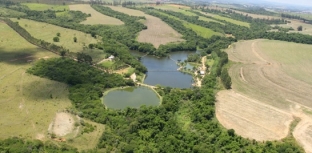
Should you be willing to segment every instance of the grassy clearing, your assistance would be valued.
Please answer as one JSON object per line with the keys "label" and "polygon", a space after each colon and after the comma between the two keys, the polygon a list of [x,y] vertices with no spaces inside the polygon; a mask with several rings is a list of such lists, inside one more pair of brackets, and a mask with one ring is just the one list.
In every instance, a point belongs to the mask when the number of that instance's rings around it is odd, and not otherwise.
{"label": "grassy clearing", "polygon": [[222,34],[217,32],[214,32],[213,30],[206,28],[193,24],[185,22],[184,21],[183,25],[188,28],[192,29],[194,31],[199,35],[205,38],[209,38],[213,36],[213,35],[217,35],[222,36]]}
{"label": "grassy clearing", "polygon": [[103,61],[105,62],[101,63],[102,66],[106,68],[113,68],[111,67],[115,64],[113,63],[115,62],[111,61],[107,60],[109,61]]}
{"label": "grassy clearing", "polygon": [[[57,45],[62,46],[68,49],[72,52],[80,52],[84,50],[83,48],[89,44],[91,43],[95,43],[98,41],[94,38],[89,34],[86,34],[82,32],[74,30],[68,29],[53,25],[41,22],[34,21],[26,19],[22,19],[18,20],[17,19],[13,19],[11,20],[19,22],[19,25],[26,29],[30,34],[36,38],[44,40],[51,43],[55,43]],[[53,42],[53,38],[56,37],[56,33],[60,33],[60,41],[58,42]],[[74,37],[78,38],[76,44],[73,39],[74,39]]]}
{"label": "grassy clearing", "polygon": [[68,94],[67,85],[57,82],[35,76],[25,73],[26,70],[31,67],[32,63],[30,62],[42,58],[46,58],[57,57],[57,55],[37,47],[29,43],[21,37],[5,24],[0,22],[0,54],[1,52],[0,61],[0,67],[1,71],[0,80],[0,110],[1,108],[0,114],[2,118],[0,122],[1,129],[0,134],[0,139],[2,139],[14,136],[46,140],[48,127],[54,117],[56,112],[71,106],[71,102],[67,97]]}
{"label": "grassy clearing", "polygon": [[[51,141],[56,144],[58,142],[50,140],[49,125],[55,120],[56,113],[61,112],[67,108],[72,107],[71,102],[68,98],[68,86],[62,83],[39,77],[28,74],[26,70],[32,66],[35,61],[44,58],[50,58],[59,57],[59,56],[50,52],[37,47],[29,43],[4,23],[0,23],[0,67],[1,71],[0,78],[0,114],[2,117],[0,121],[0,139],[3,139],[15,136],[32,139],[39,139],[45,141]],[[89,121],[84,121],[97,127],[95,131],[87,134],[76,134],[76,130],[72,131],[72,133],[65,136],[66,139],[71,137],[72,141],[65,142],[81,150],[94,148],[97,144],[99,138],[104,130],[104,125],[94,123]],[[73,118],[76,118],[72,115]]]}
{"label": "grassy clearing", "polygon": [[27,15],[25,13],[16,11],[14,10],[9,9],[2,7],[0,7],[0,16],[5,16],[3,17],[10,16],[19,17],[20,16]]}
{"label": "grassy clearing", "polygon": [[191,103],[189,102],[184,102],[178,112],[176,112],[175,117],[176,115],[176,119],[179,125],[181,126],[182,130],[186,131],[190,131],[192,126],[192,123],[190,115],[189,115],[191,111],[190,109],[191,107]]}
{"label": "grassy clearing", "polygon": [[148,15],[141,11],[120,7],[110,6],[113,10],[117,11],[134,16],[145,16],[146,20],[141,22],[149,28],[146,30],[144,30],[139,33],[137,40],[140,42],[146,42],[151,43],[157,48],[159,45],[164,44],[175,42],[180,42],[185,40],[181,39],[182,35],[177,32],[172,28],[160,19],[153,16]]}
{"label": "grassy clearing", "polygon": [[22,3],[22,5],[24,5],[28,7],[29,9],[39,11],[49,10],[62,11],[69,10],[69,9],[68,5],[51,5],[47,4],[31,3]]}
{"label": "grassy clearing", "polygon": [[208,22],[216,22],[221,24],[224,25],[224,23],[220,22],[219,21],[208,18],[201,16],[199,16],[199,20],[202,20]]}
{"label": "grassy clearing", "polygon": [[121,20],[111,17],[104,15],[100,13],[93,9],[90,5],[86,4],[78,4],[74,5],[69,5],[70,10],[75,10],[83,12],[87,14],[91,14],[91,17],[88,17],[86,21],[80,22],[83,24],[95,25],[96,24],[114,25],[122,25],[124,24]]}
{"label": "grassy clearing", "polygon": [[[95,127],[95,130],[93,132],[81,134],[77,134],[79,135],[73,139],[66,141],[66,145],[67,144],[71,146],[75,147],[80,151],[89,149],[93,148],[97,148],[96,147],[101,136],[105,129],[105,125],[96,123],[93,122],[88,120],[84,120],[85,123],[90,124],[94,127]],[[79,127],[78,131],[81,132],[81,129],[85,127],[82,126],[79,126]],[[89,143],[86,143],[87,142]]]}

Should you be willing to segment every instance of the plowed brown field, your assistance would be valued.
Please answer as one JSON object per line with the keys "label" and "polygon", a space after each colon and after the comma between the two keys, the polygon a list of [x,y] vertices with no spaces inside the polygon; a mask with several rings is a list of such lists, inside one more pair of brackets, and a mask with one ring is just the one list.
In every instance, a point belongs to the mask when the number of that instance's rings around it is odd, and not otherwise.
{"label": "plowed brown field", "polygon": [[246,137],[258,140],[265,140],[280,139],[286,136],[289,130],[289,126],[293,115],[302,119],[294,130],[293,134],[297,140],[301,143],[307,152],[312,152],[311,148],[312,144],[312,121],[311,117],[303,113],[303,109],[311,110],[312,106],[312,82],[311,78],[312,74],[312,45],[306,45],[279,41],[263,40],[252,40],[237,43],[233,45],[226,51],[229,55],[229,59],[235,62],[229,70],[230,75],[232,79],[232,91],[223,91],[218,93],[217,100],[217,117],[221,123],[227,128],[233,128],[239,134]]}

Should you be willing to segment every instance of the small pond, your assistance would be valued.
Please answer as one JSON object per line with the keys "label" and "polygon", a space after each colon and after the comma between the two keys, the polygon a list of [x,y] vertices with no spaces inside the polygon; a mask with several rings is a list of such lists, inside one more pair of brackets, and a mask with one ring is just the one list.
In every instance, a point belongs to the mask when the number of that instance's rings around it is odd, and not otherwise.
{"label": "small pond", "polygon": [[103,101],[104,105],[108,108],[117,109],[123,109],[127,107],[138,108],[143,105],[150,106],[156,106],[160,105],[160,100],[158,96],[152,89],[145,87],[126,87],[128,88],[117,89],[110,91],[106,94],[107,93],[104,94]]}

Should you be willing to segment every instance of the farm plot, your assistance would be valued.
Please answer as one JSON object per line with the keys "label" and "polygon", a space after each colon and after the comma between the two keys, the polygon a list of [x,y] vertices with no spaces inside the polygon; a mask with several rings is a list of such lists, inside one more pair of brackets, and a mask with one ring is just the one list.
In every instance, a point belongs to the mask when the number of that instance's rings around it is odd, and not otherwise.
{"label": "farm plot", "polygon": [[114,25],[123,25],[124,23],[118,19],[108,16],[102,14],[93,9],[90,5],[86,4],[78,4],[74,5],[69,5],[70,10],[79,11],[80,11],[87,14],[91,14],[91,17],[88,17],[86,21],[80,22],[83,24],[88,24],[93,25],[97,24]]}
{"label": "farm plot", "polygon": [[[312,45],[306,45],[279,41],[265,40],[253,40],[249,41],[245,41],[234,44],[227,51],[230,60],[235,62],[228,71],[232,79],[232,91],[228,91],[220,92],[218,97],[217,112],[218,118],[223,125],[228,128],[233,128],[239,134],[248,137],[258,139],[257,135],[255,131],[246,127],[253,126],[258,129],[270,129],[262,132],[263,140],[273,138],[269,137],[265,135],[275,136],[280,136],[279,139],[285,134],[285,129],[289,124],[289,115],[285,119],[285,116],[280,118],[278,114],[290,114],[301,119],[293,132],[295,137],[303,146],[307,152],[311,152],[308,147],[312,145],[311,142],[312,134],[308,125],[312,125],[311,116],[306,118],[303,112],[306,109],[311,110],[312,106],[311,100],[312,84],[310,77],[312,73],[311,69],[312,65],[312,55],[308,52],[312,49]],[[277,117],[279,121],[273,124],[270,116]],[[284,133],[280,131],[270,134],[269,132],[275,132],[275,127],[279,127]],[[240,122],[243,118],[251,121],[249,122]],[[260,117],[252,121],[252,116]],[[250,109],[248,105],[253,105]],[[254,110],[249,113],[249,109]],[[236,119],[238,122],[231,121]],[[244,104],[238,108],[242,103]],[[278,113],[274,115],[271,113]],[[256,109],[261,108],[261,110]]]}
{"label": "farm plot", "polygon": [[[33,37],[44,40],[51,43],[54,43],[57,45],[62,46],[69,50],[71,52],[80,52],[84,50],[83,48],[88,46],[88,44],[97,42],[97,40],[90,35],[79,31],[68,29],[53,25],[41,22],[34,21],[26,19],[21,19],[19,20],[15,19],[11,19],[14,21],[19,22],[20,27],[21,26],[29,32]],[[59,40],[59,42],[53,42],[53,38],[57,36],[57,33],[60,33]],[[74,42],[74,37],[76,37],[78,42]]]}
{"label": "farm plot", "polygon": [[166,44],[172,42],[180,42],[185,40],[181,39],[182,35],[177,32],[164,22],[160,19],[143,13],[143,12],[135,10],[119,7],[110,7],[114,10],[127,14],[134,16],[145,16],[146,20],[144,23],[148,28],[147,30],[144,30],[140,32],[138,38],[136,39],[140,42],[145,42],[152,43],[155,47],[159,48],[157,47],[162,44]]}
{"label": "farm plot", "polygon": [[224,126],[229,129],[235,129],[235,132],[246,138],[254,139],[259,141],[268,140],[272,140],[281,139],[287,136],[288,132],[289,126],[292,120],[291,114],[286,113],[276,109],[273,107],[252,99],[240,94],[233,91],[222,91],[218,93],[217,98],[219,102],[216,103],[216,116],[220,123]]}

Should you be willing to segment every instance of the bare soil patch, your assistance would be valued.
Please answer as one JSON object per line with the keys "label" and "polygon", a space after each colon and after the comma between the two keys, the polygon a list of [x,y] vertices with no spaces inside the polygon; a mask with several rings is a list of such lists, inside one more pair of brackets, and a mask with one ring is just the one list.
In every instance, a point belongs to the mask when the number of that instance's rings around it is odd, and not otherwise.
{"label": "bare soil patch", "polygon": [[233,91],[220,91],[217,96],[218,101],[216,104],[216,114],[217,118],[223,126],[229,129],[233,128],[237,134],[247,138],[254,139],[259,141],[268,140],[272,140],[281,139],[287,136],[289,127],[293,117],[289,114],[282,111],[278,110],[271,106],[263,104],[263,103],[255,100]]}
{"label": "bare soil patch", "polygon": [[[292,116],[297,117],[301,119],[293,132],[294,136],[307,152],[311,152],[312,140],[311,142],[312,134],[311,129],[312,121],[312,117],[301,113],[306,109],[311,110],[312,106],[312,99],[311,95],[312,91],[312,85],[310,77],[312,74],[312,64],[310,51],[312,46],[308,45],[278,41],[266,40],[253,40],[236,43],[230,48],[226,50],[230,60],[235,62],[228,71],[232,79],[232,91],[221,91],[217,97],[218,101],[217,106],[217,117],[226,128],[233,128],[239,134],[243,136],[260,140],[267,140],[280,139],[286,136]],[[292,108],[296,105],[296,109]]]}
{"label": "bare soil patch", "polygon": [[55,119],[54,120],[51,125],[51,129],[48,130],[50,130],[55,134],[58,136],[64,136],[72,132],[74,128],[74,119],[71,115],[67,113],[62,112],[60,113],[56,113]]}
{"label": "bare soil patch", "polygon": [[81,11],[87,14],[91,14],[91,17],[88,17],[87,20],[82,22],[82,24],[88,24],[92,25],[97,24],[117,25],[121,25],[124,24],[123,22],[118,19],[104,15],[100,13],[95,10],[88,4],[78,4],[74,5],[69,5],[70,10],[74,10]]}
{"label": "bare soil patch", "polygon": [[139,42],[143,42],[152,43],[157,49],[161,44],[165,44],[173,42],[181,42],[185,40],[181,39],[182,35],[177,32],[172,28],[160,19],[156,17],[149,15],[148,15],[143,12],[126,8],[120,7],[115,7],[111,6],[112,9],[120,12],[134,16],[145,16],[146,20],[145,19],[144,23],[148,28],[148,29],[141,31],[137,39]]}

